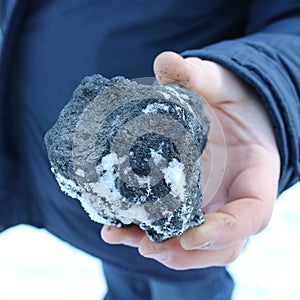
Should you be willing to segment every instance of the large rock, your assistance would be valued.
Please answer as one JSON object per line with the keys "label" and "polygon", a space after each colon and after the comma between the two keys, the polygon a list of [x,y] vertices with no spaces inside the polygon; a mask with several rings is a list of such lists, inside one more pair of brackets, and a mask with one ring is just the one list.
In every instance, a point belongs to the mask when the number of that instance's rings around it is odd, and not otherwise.
{"label": "large rock", "polygon": [[45,136],[45,140],[53,172],[62,190],[72,197],[78,199],[91,218],[96,222],[120,226],[134,223],[147,232],[151,240],[158,242],[182,234],[187,228],[201,224],[204,220],[201,205],[202,200],[200,156],[206,144],[209,125],[209,121],[203,110],[203,100],[198,94],[175,85],[142,85],[119,76],[109,80],[100,75],[95,75],[84,79],[74,92],[71,100],[61,112],[58,120]]}

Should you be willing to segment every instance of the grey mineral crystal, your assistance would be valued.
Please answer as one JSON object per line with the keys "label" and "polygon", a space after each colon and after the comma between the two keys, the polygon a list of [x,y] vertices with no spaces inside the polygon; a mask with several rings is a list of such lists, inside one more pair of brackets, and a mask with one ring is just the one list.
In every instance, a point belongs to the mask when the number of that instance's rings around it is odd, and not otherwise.
{"label": "grey mineral crystal", "polygon": [[143,85],[121,77],[116,77],[110,80],[100,75],[94,75],[84,79],[74,92],[71,100],[61,112],[57,122],[46,134],[45,139],[52,170],[62,190],[72,197],[78,199],[93,221],[120,226],[130,224],[138,224],[148,235],[151,240],[158,242],[182,234],[187,228],[199,225],[204,221],[201,205],[202,200],[200,156],[206,144],[209,125],[209,121],[204,112],[202,98],[194,92],[175,85]]}

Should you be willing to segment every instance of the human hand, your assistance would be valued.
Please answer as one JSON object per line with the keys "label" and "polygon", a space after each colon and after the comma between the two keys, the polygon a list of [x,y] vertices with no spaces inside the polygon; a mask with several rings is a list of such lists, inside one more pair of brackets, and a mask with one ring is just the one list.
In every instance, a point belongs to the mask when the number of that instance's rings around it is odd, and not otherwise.
{"label": "human hand", "polygon": [[203,199],[203,210],[205,214],[205,222],[200,226],[188,229],[183,235],[158,243],[150,241],[143,231],[135,225],[124,228],[119,228],[111,226],[104,226],[102,230],[102,238],[107,242],[113,244],[123,244],[137,247],[141,255],[155,259],[166,266],[175,269],[187,269],[226,265],[236,259],[240,253],[248,237],[262,231],[269,221],[277,191],[280,167],[279,155],[271,124],[257,94],[246,84],[231,72],[216,63],[195,58],[183,58],[172,52],[164,52],[157,57],[154,63],[154,69],[157,79],[164,84],[175,82],[183,86],[194,90],[204,97],[206,101],[204,107],[211,120],[211,126],[208,138],[208,143],[201,157],[202,165]]}

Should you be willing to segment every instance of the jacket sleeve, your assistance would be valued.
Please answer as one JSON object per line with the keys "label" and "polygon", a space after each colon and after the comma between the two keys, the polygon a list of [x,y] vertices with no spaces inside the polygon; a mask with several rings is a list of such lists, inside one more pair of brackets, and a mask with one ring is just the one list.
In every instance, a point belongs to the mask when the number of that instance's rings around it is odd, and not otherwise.
{"label": "jacket sleeve", "polygon": [[300,1],[273,0],[257,1],[252,2],[249,12],[249,18],[246,35],[243,37],[214,44],[198,50],[187,50],[181,55],[186,56],[196,56],[208,60],[214,61],[229,69],[241,77],[256,89],[261,96],[273,125],[281,160],[281,171],[279,185],[279,194],[300,179]]}

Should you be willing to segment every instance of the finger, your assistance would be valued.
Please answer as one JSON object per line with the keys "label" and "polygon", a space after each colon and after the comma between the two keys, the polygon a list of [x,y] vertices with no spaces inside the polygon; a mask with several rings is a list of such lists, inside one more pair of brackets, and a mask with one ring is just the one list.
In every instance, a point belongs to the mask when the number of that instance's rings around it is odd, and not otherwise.
{"label": "finger", "polygon": [[[261,147],[254,146],[255,150],[251,152],[251,147],[241,161],[237,161],[234,155],[229,159],[228,164],[230,167],[225,174],[223,182],[226,192],[217,194],[213,201],[206,206],[204,211],[208,212],[205,216],[206,221],[200,227],[196,227],[186,232],[182,237],[181,244],[184,249],[201,249],[204,245],[208,249],[219,249],[235,243],[259,232],[265,228],[269,221],[277,194],[278,181],[279,177],[279,159],[270,152],[265,150],[261,151]],[[230,177],[230,172],[235,175]]]}
{"label": "finger", "polygon": [[147,258],[154,259],[164,265],[170,268],[178,270],[182,270],[196,268],[201,268],[213,266],[224,266],[234,261],[238,256],[242,250],[245,244],[245,241],[241,241],[237,243],[226,248],[213,251],[204,249],[200,250],[186,250],[182,248],[178,240],[179,239],[171,239],[162,243],[156,243],[152,242],[148,239],[144,238],[141,242],[139,248],[140,254]]}
{"label": "finger", "polygon": [[138,246],[138,245],[145,235],[145,232],[141,230],[138,226],[134,225],[132,225],[125,227],[118,227],[114,226],[104,225],[101,231],[101,236],[104,241],[110,244],[123,244],[129,246],[134,246],[134,247]]}
{"label": "finger", "polygon": [[210,250],[222,249],[248,238],[250,236],[256,234],[264,229],[268,223],[271,215],[272,207],[271,205],[266,205],[266,203],[260,200],[248,198],[234,201],[226,205],[216,213],[207,214],[205,217],[206,220],[202,226],[192,228],[185,233],[180,239],[180,243],[183,248],[187,250],[203,249]]}
{"label": "finger", "polygon": [[[195,72],[199,72],[194,64],[190,63],[179,55],[173,52],[164,52],[157,56],[154,62],[154,72],[159,82],[163,84],[177,83],[187,88],[196,90],[201,93],[204,97],[207,96],[205,92],[208,88],[206,85],[209,80],[210,79],[206,80],[210,73],[206,74],[204,70],[200,70],[201,73],[196,75]],[[203,78],[201,81],[201,89],[199,84],[201,80],[196,80],[196,76]]]}
{"label": "finger", "polygon": [[[164,52],[157,56],[154,62],[154,72],[159,82],[163,84],[173,83],[175,82],[187,88],[193,89],[200,94],[210,102],[224,100],[229,101],[233,99],[242,99],[246,94],[244,89],[239,87],[237,83],[242,81],[232,73],[216,63],[199,59],[194,57],[184,59],[179,55],[173,52]],[[244,84],[239,85],[244,87]]]}

